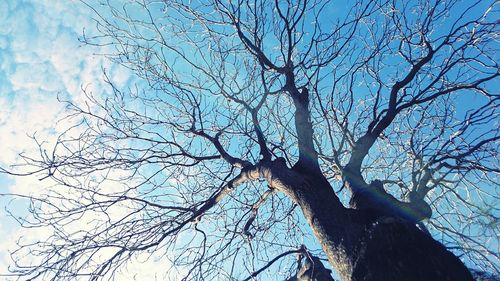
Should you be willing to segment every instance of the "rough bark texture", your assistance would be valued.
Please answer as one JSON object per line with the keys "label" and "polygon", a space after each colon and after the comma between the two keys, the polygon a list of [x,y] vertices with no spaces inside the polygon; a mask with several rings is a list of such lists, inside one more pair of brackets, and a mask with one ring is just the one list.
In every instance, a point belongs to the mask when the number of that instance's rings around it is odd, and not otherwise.
{"label": "rough bark texture", "polygon": [[[300,206],[307,221],[333,267],[337,272],[343,281],[383,281],[420,280],[424,281],[453,280],[459,281],[474,280],[462,262],[437,241],[416,227],[417,222],[432,216],[432,210],[424,200],[425,194],[409,194],[409,202],[401,202],[385,191],[382,181],[374,181],[368,185],[361,174],[361,164],[369,149],[373,143],[376,135],[370,134],[360,139],[355,146],[350,161],[342,170],[344,181],[351,192],[350,208],[344,207],[317,165],[317,157],[312,142],[312,126],[308,117],[307,106],[308,102],[306,98],[307,91],[300,92],[291,86],[296,108],[296,125],[299,137],[299,160],[291,170],[287,167],[284,160],[277,160],[264,165],[259,173],[276,189],[283,192]],[[319,277],[310,280],[329,280]],[[309,165],[310,161],[316,165]]]}
{"label": "rough bark texture", "polygon": [[473,280],[472,276],[460,260],[451,253],[441,244],[425,233],[419,230],[414,224],[396,219],[386,218],[367,226],[365,232],[359,241],[358,256],[354,266],[351,278],[346,280],[358,281],[381,280],[393,281],[400,280],[416,281],[451,280],[457,281],[464,280]]}
{"label": "rough bark texture", "polygon": [[[397,216],[379,216],[374,218],[371,210],[357,210],[346,208],[339,208],[339,202],[327,180],[321,175],[310,175],[302,174],[304,180],[293,187],[293,199],[301,208],[317,239],[320,243],[330,262],[340,276],[343,281],[383,281],[419,280],[424,281],[453,280],[457,281],[473,280],[472,276],[462,262],[442,245],[427,234],[416,227],[415,222],[409,221]],[[295,166],[294,171],[301,174],[301,170]]]}
{"label": "rough bark texture", "polygon": [[335,281],[331,275],[331,270],[325,268],[323,264],[319,258],[309,253],[303,257],[302,262],[295,277],[287,280],[288,281]]}

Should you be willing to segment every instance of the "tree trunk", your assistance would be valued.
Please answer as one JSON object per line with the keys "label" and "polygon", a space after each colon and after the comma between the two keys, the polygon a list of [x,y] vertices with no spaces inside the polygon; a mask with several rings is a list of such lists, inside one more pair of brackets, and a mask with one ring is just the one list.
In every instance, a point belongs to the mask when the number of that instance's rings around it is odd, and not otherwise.
{"label": "tree trunk", "polygon": [[448,280],[452,281],[473,280],[471,274],[461,261],[443,246],[426,233],[417,228],[415,224],[398,218],[384,217],[373,221],[368,210],[355,210],[342,207],[332,188],[326,179],[321,175],[306,176],[302,173],[305,179],[302,184],[293,187],[292,198],[301,208],[307,221],[313,230],[314,234],[321,245],[331,264],[343,281],[366,281],[370,280],[399,281],[438,281]]}
{"label": "tree trunk", "polygon": [[353,281],[370,280],[406,280],[410,281],[425,280],[429,281],[448,280],[452,281],[473,280],[472,276],[462,262],[442,245],[426,233],[417,228],[414,224],[394,219],[387,219],[365,226],[365,231],[358,242],[357,260],[351,277],[344,279]]}

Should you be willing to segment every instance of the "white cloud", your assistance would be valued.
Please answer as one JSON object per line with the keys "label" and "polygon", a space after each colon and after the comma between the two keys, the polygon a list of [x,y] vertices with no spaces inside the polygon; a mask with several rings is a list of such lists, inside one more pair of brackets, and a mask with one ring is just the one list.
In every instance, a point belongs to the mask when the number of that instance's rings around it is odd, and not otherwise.
{"label": "white cloud", "polygon": [[23,151],[34,151],[36,148],[35,143],[28,136],[36,132],[41,135],[47,137],[49,136],[55,121],[62,107],[55,99],[46,99],[41,95],[32,94],[29,92],[18,92],[15,98],[10,100],[6,99],[0,99],[0,106],[6,110],[0,111],[0,142],[4,146],[0,159],[3,165],[16,162],[17,154]]}
{"label": "white cloud", "polygon": [[[170,266],[169,262],[163,258],[161,253],[137,253],[132,256],[126,266],[117,271],[117,280],[124,281],[149,280],[176,280],[180,273],[176,271],[165,272]],[[25,243],[29,243],[33,241],[49,241],[52,233],[50,227],[41,227],[30,231],[20,228],[12,228],[12,219],[5,220],[0,220],[0,236],[3,238],[0,241],[0,253],[0,274],[5,273],[11,261],[10,257],[6,254],[8,249],[12,250],[17,248],[17,242]],[[64,229],[66,233],[78,233],[79,231],[96,227],[108,220],[113,221],[119,221],[128,215],[130,205],[116,204],[109,208],[107,212],[100,217],[90,212],[83,215],[76,221],[68,223]],[[14,186],[21,189],[16,192],[23,193],[28,193],[35,195],[44,193],[43,186],[39,181],[34,178],[25,177],[15,178]],[[99,188],[104,189],[109,192],[119,192],[121,188],[115,181],[108,181],[103,182]],[[19,204],[19,203],[26,200],[17,198],[18,204],[13,203],[10,204],[11,209],[17,214],[24,217],[28,211],[19,209],[27,204]],[[28,264],[38,259],[26,254],[24,250],[14,257],[23,264]],[[116,249],[110,248],[106,248],[101,251],[94,257],[94,261],[108,257],[115,253]],[[80,196],[77,194],[72,194],[70,190],[59,189],[58,192],[68,198]],[[117,172],[106,176],[115,180],[127,175],[123,173]],[[47,180],[45,187],[52,183]],[[1,279],[4,280],[16,280],[15,278],[9,279]],[[87,278],[83,278],[75,280],[87,280]],[[161,262],[161,266],[157,265]]]}
{"label": "white cloud", "polygon": [[[112,70],[112,77],[117,78],[118,85],[124,85],[130,77],[130,73],[122,68],[113,67],[104,57],[92,55],[97,50],[81,44],[77,39],[84,27],[91,32],[94,26],[90,10],[79,1],[56,0],[52,1],[38,0],[0,1],[0,15],[6,15],[0,18],[0,48],[4,49],[0,54],[0,104],[4,110],[0,112],[0,139],[8,151],[20,152],[34,144],[25,135],[48,132],[57,133],[56,122],[61,116],[63,105],[57,102],[57,95],[68,97],[76,103],[82,103],[81,85],[91,85],[90,90],[103,88],[101,65]],[[12,163],[13,158],[12,153],[0,156],[0,164]],[[65,128],[64,123],[59,128]]]}
{"label": "white cloud", "polygon": [[[55,138],[69,123],[56,123],[64,114],[64,106],[56,100],[58,94],[68,98],[77,103],[82,103],[83,97],[80,86],[90,84],[95,93],[99,93],[98,89],[103,89],[101,65],[110,71],[111,77],[116,78],[119,85],[125,85],[130,77],[129,73],[122,68],[114,67],[101,56],[92,55],[97,50],[83,45],[77,40],[84,27],[92,32],[93,25],[89,11],[80,1],[52,0],[9,0],[0,2],[0,109],[0,142],[2,146],[0,157],[0,166],[5,167],[19,160],[17,154],[21,152],[36,153],[37,146],[28,136],[36,132],[40,138],[53,143]],[[0,211],[0,274],[4,273],[11,259],[6,254],[15,248],[15,241],[22,236],[26,239],[38,239],[49,232],[33,232],[17,227],[12,220],[7,218],[4,212]],[[28,194],[37,194],[51,183],[48,181],[39,181],[34,177],[8,178],[0,173],[0,193],[12,192]],[[26,201],[18,200],[10,207],[18,210],[27,207]],[[6,199],[0,195],[0,210],[6,203]],[[148,268],[147,274],[154,272],[155,265]],[[139,265],[140,273],[148,265]]]}

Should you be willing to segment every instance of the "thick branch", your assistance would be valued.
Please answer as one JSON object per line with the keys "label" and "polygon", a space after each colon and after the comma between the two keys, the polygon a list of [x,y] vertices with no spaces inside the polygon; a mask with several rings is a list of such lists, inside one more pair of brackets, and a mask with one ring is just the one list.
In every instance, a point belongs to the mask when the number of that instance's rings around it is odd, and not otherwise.
{"label": "thick branch", "polygon": [[248,281],[251,280],[268,268],[277,261],[282,258],[286,256],[291,254],[295,254],[303,252],[303,250],[301,247],[300,249],[287,251],[283,253],[280,254],[271,260],[264,266],[258,270],[253,272],[250,276],[245,279],[244,280],[244,281]]}
{"label": "thick branch", "polygon": [[251,165],[251,163],[245,160],[243,160],[239,158],[231,156],[224,148],[220,142],[219,139],[221,132],[219,132],[214,138],[203,131],[192,129],[191,132],[195,134],[203,137],[212,142],[217,150],[220,154],[222,158],[232,165],[240,168],[247,167]]}
{"label": "thick branch", "polygon": [[238,186],[246,182],[258,179],[259,175],[260,165],[254,166],[248,166],[242,170],[240,174],[231,180],[221,188],[218,192],[213,195],[196,211],[192,217],[192,220],[198,220],[205,212],[213,207],[222,200]]}
{"label": "thick branch", "polygon": [[238,36],[247,48],[259,61],[260,62],[268,68],[273,70],[279,73],[284,73],[285,69],[281,67],[276,66],[275,64],[271,62],[260,48],[251,42],[241,29],[241,27],[238,21],[235,17],[231,15],[231,19],[233,20],[233,24],[236,29]]}
{"label": "thick branch", "polygon": [[352,154],[348,166],[351,171],[359,174],[362,162],[368,153],[369,150],[373,145],[379,136],[392,122],[398,113],[397,106],[397,102],[398,92],[409,84],[415,77],[424,65],[428,63],[432,58],[435,52],[431,47],[427,42],[428,54],[415,64],[414,64],[409,72],[402,80],[395,83],[390,91],[389,104],[384,117],[378,121],[378,119],[373,120],[369,125],[366,134],[357,140],[353,148]]}
{"label": "thick branch", "polygon": [[309,93],[307,88],[303,87],[300,91],[297,89],[293,80],[293,74],[287,74],[287,83],[286,88],[289,92],[293,100],[295,108],[295,126],[297,135],[299,154],[299,160],[295,167],[317,173],[321,173],[318,161],[318,154],[314,147],[313,132],[312,123],[310,119],[309,100]]}
{"label": "thick branch", "polygon": [[257,109],[251,111],[252,119],[256,133],[258,142],[260,148],[260,152],[262,156],[264,161],[272,160],[271,159],[271,155],[268,148],[267,147],[265,138],[257,115]]}
{"label": "thick branch", "polygon": [[350,206],[355,209],[367,211],[370,220],[376,220],[382,217],[390,217],[397,218],[416,223],[424,219],[430,218],[432,214],[432,210],[428,204],[424,201],[422,196],[415,191],[412,191],[409,196],[410,202],[402,202],[400,201],[390,194],[386,192],[381,181],[375,180],[369,185],[362,188],[356,186],[352,186],[353,194],[350,201]]}
{"label": "thick branch", "polygon": [[245,224],[244,228],[243,229],[243,234],[249,238],[250,240],[252,237],[252,235],[249,230],[257,215],[258,210],[260,207],[267,199],[270,196],[274,193],[274,189],[270,189],[268,190],[262,194],[257,202],[253,204],[251,211],[251,215],[250,217]]}

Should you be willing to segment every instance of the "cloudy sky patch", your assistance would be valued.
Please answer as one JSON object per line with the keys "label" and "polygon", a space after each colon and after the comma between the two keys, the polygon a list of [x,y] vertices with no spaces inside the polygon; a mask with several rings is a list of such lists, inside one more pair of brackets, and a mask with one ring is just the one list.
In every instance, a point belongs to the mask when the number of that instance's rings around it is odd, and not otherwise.
{"label": "cloudy sky patch", "polygon": [[[116,78],[119,85],[125,85],[130,80],[130,73],[122,68],[114,67],[103,56],[93,55],[104,51],[97,48],[83,45],[78,39],[82,34],[84,27],[86,32],[92,32],[94,28],[91,11],[79,1],[55,0],[0,0],[0,141],[2,148],[0,155],[0,167],[7,167],[20,161],[18,154],[22,152],[35,153],[37,148],[36,144],[30,136],[35,135],[41,139],[53,142],[60,132],[71,124],[64,124],[69,121],[58,122],[64,115],[64,105],[58,101],[57,97],[77,103],[81,103],[84,97],[82,88],[86,88],[90,91],[104,88],[102,68],[106,69],[112,78]],[[0,274],[5,274],[8,266],[12,263],[7,253],[15,249],[15,242],[21,237],[25,239],[34,239],[33,233],[25,233],[4,210],[6,206],[17,213],[22,213],[28,206],[26,200],[8,198],[0,195],[0,262]],[[50,184],[49,180],[40,181],[34,177],[12,178],[0,173],[0,194],[12,193],[27,194],[38,193]],[[146,274],[156,274],[152,267]]]}

